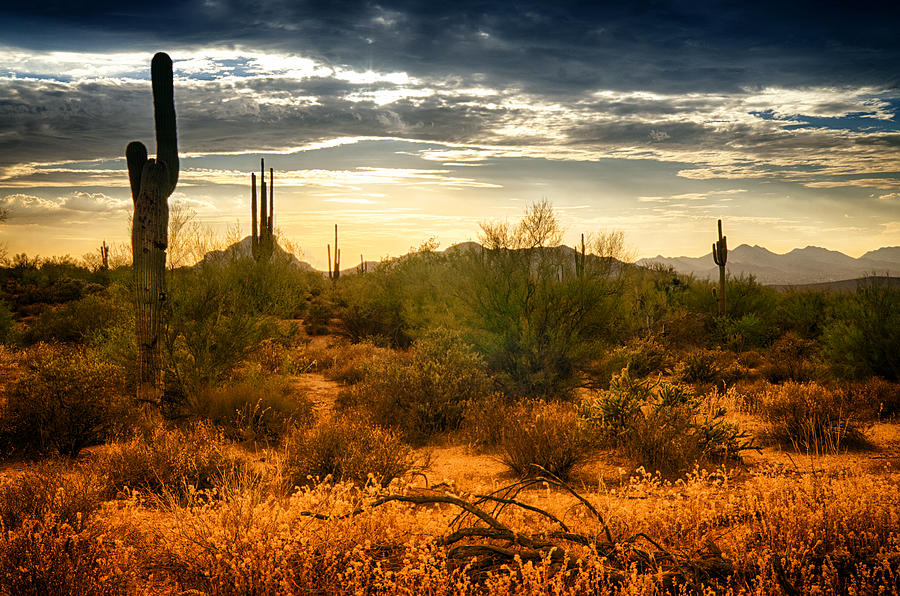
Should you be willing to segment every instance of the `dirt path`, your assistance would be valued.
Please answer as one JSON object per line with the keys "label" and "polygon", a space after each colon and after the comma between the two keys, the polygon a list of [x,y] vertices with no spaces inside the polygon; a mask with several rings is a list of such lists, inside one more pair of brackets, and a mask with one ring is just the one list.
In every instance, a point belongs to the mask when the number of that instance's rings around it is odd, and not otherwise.
{"label": "dirt path", "polygon": [[294,383],[299,393],[311,399],[314,404],[317,419],[325,419],[331,416],[338,395],[344,386],[339,383],[328,379],[320,373],[305,373],[294,377]]}

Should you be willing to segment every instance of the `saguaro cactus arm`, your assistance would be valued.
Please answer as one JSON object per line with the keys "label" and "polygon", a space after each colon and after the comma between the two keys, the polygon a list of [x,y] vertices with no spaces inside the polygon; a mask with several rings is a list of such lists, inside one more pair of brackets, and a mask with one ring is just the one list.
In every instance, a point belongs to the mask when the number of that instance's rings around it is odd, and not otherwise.
{"label": "saguaro cactus arm", "polygon": [[154,113],[157,147],[157,161],[161,161],[166,164],[168,179],[164,191],[166,198],[171,195],[175,188],[178,180],[180,167],[178,154],[175,111],[174,106],[173,66],[171,58],[162,51],[154,55],[151,64],[151,72],[154,108]]}

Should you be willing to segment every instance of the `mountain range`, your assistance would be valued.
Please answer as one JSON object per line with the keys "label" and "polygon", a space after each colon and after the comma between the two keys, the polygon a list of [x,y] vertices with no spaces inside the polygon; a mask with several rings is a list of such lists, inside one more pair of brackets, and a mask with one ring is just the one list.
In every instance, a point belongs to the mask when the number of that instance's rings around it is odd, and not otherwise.
{"label": "mountain range", "polygon": [[[900,246],[882,248],[868,252],[858,258],[851,257],[840,252],[813,246],[793,250],[784,254],[778,254],[760,246],[743,244],[728,251],[726,269],[731,276],[752,275],[761,283],[771,285],[803,285],[852,279],[871,275],[900,276]],[[718,270],[711,252],[701,257],[665,257],[661,255],[636,261],[638,265],[646,266],[657,265],[672,267],[677,272],[703,279],[718,279]]]}

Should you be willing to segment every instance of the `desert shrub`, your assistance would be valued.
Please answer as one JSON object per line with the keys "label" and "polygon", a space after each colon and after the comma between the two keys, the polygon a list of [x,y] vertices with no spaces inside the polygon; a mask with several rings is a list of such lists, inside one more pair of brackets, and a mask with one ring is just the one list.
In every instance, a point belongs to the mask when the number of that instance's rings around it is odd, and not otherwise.
{"label": "desert shrub", "polygon": [[74,458],[85,447],[102,443],[127,426],[133,410],[132,399],[124,395],[125,383],[121,369],[115,366],[101,361],[82,351],[64,347],[40,344],[26,352],[24,372],[8,392],[6,402],[0,410],[0,428],[3,436],[4,452],[8,455],[14,450],[38,453],[56,452]]}
{"label": "desert shrub", "polygon": [[305,311],[304,324],[306,331],[309,335],[323,335],[329,332],[328,326],[334,314],[334,305],[321,292],[318,288],[312,288]]}
{"label": "desert shrub", "polygon": [[265,340],[277,335],[277,329],[270,318],[259,312],[260,306],[248,293],[253,286],[234,278],[235,270],[253,266],[240,261],[235,264],[228,260],[225,264],[205,263],[194,270],[183,271],[173,276],[169,298],[169,318],[164,341],[165,358],[170,388],[169,400],[176,402],[201,390],[222,383]]}
{"label": "desert shrub", "polygon": [[575,467],[589,460],[593,450],[591,437],[584,431],[571,404],[537,401],[520,405],[506,411],[503,421],[503,428],[499,445],[501,461],[518,476],[538,476],[547,472],[567,480]]}
{"label": "desert shrub", "polygon": [[396,353],[388,348],[380,347],[369,341],[364,341],[357,343],[340,342],[326,347],[315,348],[310,346],[303,351],[302,358],[308,368],[322,372],[328,379],[351,385],[358,383],[365,378],[367,369],[376,360],[385,360],[390,358]]}
{"label": "desert shrub", "polygon": [[609,391],[603,391],[582,400],[579,409],[580,419],[593,430],[601,441],[615,447],[647,469],[669,475],[676,475],[708,462],[719,462],[738,457],[741,451],[752,447],[749,437],[735,425],[725,421],[726,409],[698,398],[689,387],[677,384],[653,383],[649,380],[635,380],[626,370],[612,380]]}
{"label": "desert shrub", "polygon": [[13,313],[6,301],[0,299],[0,343],[6,342],[11,332],[15,325],[15,321],[13,317]]}
{"label": "desert shrub", "polygon": [[421,441],[435,434],[459,428],[467,402],[487,394],[490,390],[490,379],[480,358],[461,338],[458,334],[442,328],[428,332],[416,341],[409,357],[398,356],[371,361],[365,370],[364,379],[354,388],[356,402],[370,409],[377,423],[397,428],[407,440]]}
{"label": "desert shrub", "polygon": [[715,351],[702,349],[698,349],[687,352],[676,365],[674,369],[674,373],[681,381],[689,383],[712,383],[717,381],[720,377],[719,354]]}
{"label": "desert shrub", "polygon": [[98,295],[89,295],[80,299],[65,303],[57,308],[43,311],[26,332],[23,339],[28,343],[49,342],[83,343],[92,335],[115,324],[118,320],[126,316],[125,309],[119,301]]}
{"label": "desert shrub", "polygon": [[733,351],[741,351],[753,348],[761,348],[770,344],[775,334],[774,327],[755,313],[748,313],[738,318],[720,317],[715,319],[714,337],[719,344]]}
{"label": "desert shrub", "polygon": [[768,425],[768,434],[783,447],[819,453],[836,453],[843,449],[863,447],[867,445],[863,423],[872,415],[853,404],[848,393],[839,389],[831,389],[814,382],[806,383],[789,382],[773,387],[763,398],[761,413]]}
{"label": "desert shrub", "polygon": [[890,286],[872,278],[858,287],[856,292],[836,307],[834,316],[825,329],[822,339],[826,355],[839,373],[851,377],[860,378],[870,376],[878,376],[890,381],[900,380],[900,328],[900,288]]}
{"label": "desert shrub", "polygon": [[293,427],[310,425],[314,417],[314,404],[306,397],[298,394],[294,386],[283,377],[270,376],[265,378],[245,380],[226,386],[203,388],[187,399],[185,406],[186,413],[209,421],[223,429],[228,437],[235,440],[264,441],[277,441],[287,434]]}
{"label": "desert shrub", "polygon": [[104,540],[104,531],[100,528],[90,528],[80,531],[51,517],[38,520],[28,519],[19,530],[0,532],[0,593],[5,594],[44,596],[102,596],[134,593],[137,572],[130,557],[132,549],[108,539]]}
{"label": "desert shrub", "polygon": [[197,423],[188,428],[168,430],[159,425],[154,427],[144,434],[137,434],[130,440],[111,444],[91,462],[93,469],[103,477],[105,486],[110,496],[114,496],[126,488],[151,493],[172,495],[177,498],[184,498],[194,490],[211,490],[223,476],[243,468],[244,464],[230,453],[229,446],[222,434],[207,423]]}
{"label": "desert shrub", "polygon": [[602,350],[600,340],[611,341],[622,319],[617,311],[625,308],[615,298],[622,290],[622,235],[614,233],[603,235],[591,242],[583,260],[560,247],[562,232],[549,201],[543,201],[528,208],[522,220],[515,227],[504,223],[482,223],[482,250],[468,250],[459,294],[468,309],[468,323],[477,346],[489,368],[496,373],[506,393],[524,397],[568,397],[579,383],[582,368]]}
{"label": "desert shrub", "polygon": [[372,424],[365,420],[336,417],[310,429],[296,431],[286,442],[284,450],[282,474],[286,488],[290,489],[296,486],[303,486],[322,481],[329,477],[334,481],[348,481],[361,485],[374,481],[384,485],[408,472],[414,465],[411,450],[394,431]]}
{"label": "desert shrub", "polygon": [[820,337],[827,323],[829,313],[835,300],[833,294],[827,292],[812,290],[794,290],[781,293],[778,297],[778,303],[773,317],[774,323],[783,333],[790,332],[804,339],[816,339]]}
{"label": "desert shrub", "polygon": [[56,523],[66,524],[80,531],[89,518],[99,507],[102,502],[100,488],[94,476],[68,473],[58,463],[43,463],[6,480],[0,487],[0,519],[4,531],[18,530],[27,520],[40,520],[53,519]]}
{"label": "desert shrub", "polygon": [[810,380],[816,372],[816,367],[811,360],[817,347],[814,341],[801,338],[794,333],[788,332],[774,342],[770,349],[767,361],[762,368],[762,373],[770,382],[777,383],[789,380],[801,382]]}
{"label": "desert shrub", "polygon": [[507,422],[506,417],[511,406],[509,402],[502,394],[492,393],[469,401],[466,405],[461,426],[461,433],[463,438],[471,447],[482,448],[493,448],[500,445]]}
{"label": "desert shrub", "polygon": [[873,377],[862,381],[851,383],[848,388],[852,402],[865,411],[875,412],[880,419],[893,419],[900,411],[900,383],[886,381],[877,377]]}
{"label": "desert shrub", "polygon": [[616,372],[627,367],[633,376],[642,377],[664,370],[668,366],[669,356],[667,349],[654,338],[637,338],[631,340],[624,345],[614,350],[609,359]]}

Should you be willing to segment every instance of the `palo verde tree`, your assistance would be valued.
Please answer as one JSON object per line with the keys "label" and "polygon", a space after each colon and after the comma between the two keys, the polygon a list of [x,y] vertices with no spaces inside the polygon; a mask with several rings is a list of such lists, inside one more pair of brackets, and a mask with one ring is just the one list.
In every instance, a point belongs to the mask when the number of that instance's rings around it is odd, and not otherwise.
{"label": "palo verde tree", "polygon": [[613,257],[621,253],[621,234],[603,235],[591,241],[584,260],[573,261],[571,249],[561,247],[562,230],[550,203],[546,200],[530,205],[520,223],[481,223],[481,248],[470,251],[461,297],[468,306],[471,330],[488,363],[505,381],[507,392],[536,397],[565,396],[578,384],[580,367],[592,356],[600,341],[608,337],[613,324],[612,297],[621,291],[621,263]]}
{"label": "palo verde tree", "polygon": [[138,343],[137,392],[139,400],[158,403],[162,393],[162,362],[160,346],[160,332],[163,325],[164,303],[166,299],[166,252],[168,245],[168,198],[174,190],[179,177],[179,165],[174,104],[172,59],[161,51],[152,58],[151,73],[157,148],[157,159],[148,159],[147,148],[139,141],[131,142],[125,151],[134,208],[132,238],[134,289],[136,313],[136,334]]}

